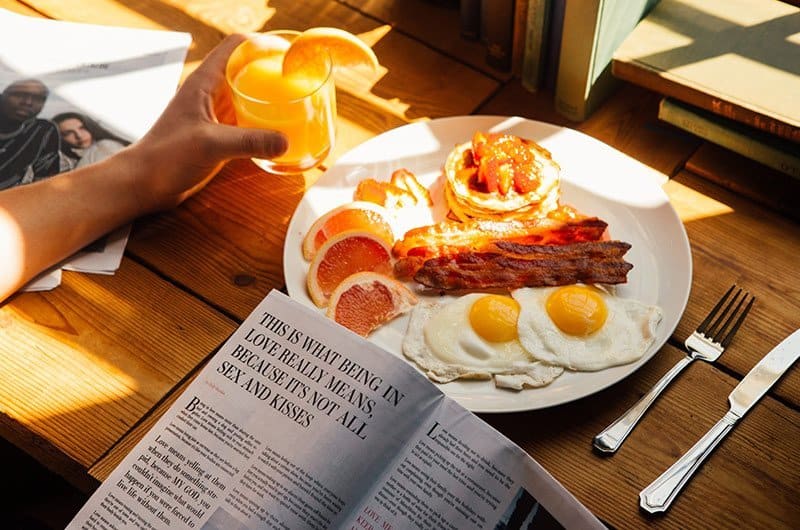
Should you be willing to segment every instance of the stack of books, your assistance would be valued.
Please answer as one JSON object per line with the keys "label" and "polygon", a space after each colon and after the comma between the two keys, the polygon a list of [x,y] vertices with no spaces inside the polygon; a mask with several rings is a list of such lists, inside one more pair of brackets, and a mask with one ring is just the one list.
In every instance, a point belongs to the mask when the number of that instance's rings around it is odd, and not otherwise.
{"label": "stack of books", "polygon": [[612,54],[645,15],[651,10],[659,0],[537,0],[461,0],[461,33],[465,38],[483,41],[486,45],[486,62],[499,72],[519,76],[524,87],[531,91],[546,90],[554,93],[554,104],[557,111],[572,121],[583,121],[620,84],[611,74]]}
{"label": "stack of books", "polygon": [[663,0],[638,24],[613,55],[612,72],[615,77],[637,84],[664,95],[659,110],[660,119],[713,143],[793,177],[800,178],[800,39],[800,8],[779,0]]}

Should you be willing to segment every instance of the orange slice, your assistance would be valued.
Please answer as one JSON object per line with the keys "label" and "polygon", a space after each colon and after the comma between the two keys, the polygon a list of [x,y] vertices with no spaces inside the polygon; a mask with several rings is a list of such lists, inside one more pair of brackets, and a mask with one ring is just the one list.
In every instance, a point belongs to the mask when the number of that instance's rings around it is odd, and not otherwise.
{"label": "orange slice", "polygon": [[317,306],[324,307],[328,304],[329,298],[336,287],[347,277],[358,272],[369,271],[377,272],[389,275],[392,270],[391,248],[383,239],[371,232],[350,230],[338,234],[327,240],[319,249],[312,260],[307,279],[307,288],[310,296]]}
{"label": "orange slice", "polygon": [[289,75],[306,74],[315,76],[320,69],[320,64],[324,64],[327,54],[331,59],[335,68],[365,68],[373,71],[377,71],[379,64],[376,56],[370,47],[356,35],[342,29],[330,27],[314,27],[303,32],[293,40],[284,57],[283,64],[283,75]]}
{"label": "orange slice", "polygon": [[343,280],[331,295],[327,311],[327,316],[352,331],[365,337],[378,327],[410,309],[417,302],[417,298],[410,289],[403,284],[385,275],[372,272],[361,272],[352,275]]}
{"label": "orange slice", "polygon": [[394,244],[394,236],[389,213],[385,208],[370,202],[356,201],[335,208],[318,218],[307,232],[302,243],[302,250],[304,258],[308,261],[312,260],[317,251],[328,239],[337,234],[349,230],[360,230],[372,232],[380,237],[390,245]]}

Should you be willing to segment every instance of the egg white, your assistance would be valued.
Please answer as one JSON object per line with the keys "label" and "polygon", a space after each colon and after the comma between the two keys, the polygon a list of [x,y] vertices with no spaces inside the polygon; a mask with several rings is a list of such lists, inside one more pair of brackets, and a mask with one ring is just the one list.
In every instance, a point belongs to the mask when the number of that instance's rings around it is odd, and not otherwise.
{"label": "egg white", "polygon": [[469,320],[469,312],[473,303],[485,294],[476,293],[466,295],[448,303],[421,302],[413,308],[402,347],[404,354],[413,361],[434,381],[445,383],[461,378],[470,379],[488,379],[494,377],[496,386],[520,390],[525,387],[539,387],[549,384],[563,372],[563,368],[539,362],[525,350],[518,340],[496,343],[486,341],[473,330]]}
{"label": "egg white", "polygon": [[519,339],[524,349],[542,361],[576,371],[595,371],[614,366],[631,363],[641,358],[654,343],[656,329],[662,318],[662,311],[659,307],[645,304],[636,300],[619,298],[601,291],[601,295],[607,306],[608,314],[605,324],[600,329],[588,336],[572,336],[562,332],[550,318],[545,307],[548,298],[558,287],[548,288],[520,288],[511,293],[521,306],[518,322]]}

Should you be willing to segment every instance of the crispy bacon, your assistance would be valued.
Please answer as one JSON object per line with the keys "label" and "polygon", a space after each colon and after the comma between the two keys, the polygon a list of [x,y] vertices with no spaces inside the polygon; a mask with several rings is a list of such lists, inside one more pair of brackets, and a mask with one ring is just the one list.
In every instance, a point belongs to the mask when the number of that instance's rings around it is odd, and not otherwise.
{"label": "crispy bacon", "polygon": [[430,288],[446,290],[535,287],[565,285],[581,282],[586,283],[619,284],[627,282],[627,274],[633,266],[622,258],[630,248],[630,244],[619,241],[593,241],[558,245],[522,245],[515,243],[497,242],[495,252],[467,252],[432,258],[425,260],[415,257],[400,259],[395,266],[395,270],[407,274],[416,268],[413,276],[414,280]]}
{"label": "crispy bacon", "polygon": [[578,219],[560,220],[546,218],[538,219],[499,221],[478,219],[466,222],[447,221],[410,230],[405,234],[404,238],[396,243],[393,250],[395,256],[400,258],[412,256],[423,257],[430,257],[468,252],[484,251],[499,241],[513,242],[520,244],[560,245],[585,241],[596,241],[602,238],[608,224],[595,217]]}

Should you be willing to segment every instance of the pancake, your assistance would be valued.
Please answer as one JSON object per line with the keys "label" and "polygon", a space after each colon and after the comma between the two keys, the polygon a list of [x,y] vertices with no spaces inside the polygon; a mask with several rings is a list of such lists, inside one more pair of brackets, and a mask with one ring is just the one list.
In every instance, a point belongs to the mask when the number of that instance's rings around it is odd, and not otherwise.
{"label": "pancake", "polygon": [[[560,168],[547,150],[532,141],[508,135],[490,135],[490,141],[498,138],[512,142],[515,149],[522,149],[525,163],[519,164],[510,158],[493,161],[483,160],[484,166],[493,164],[500,168],[497,172],[509,171],[515,174],[515,182],[521,176],[524,180],[524,191],[519,191],[522,186],[512,185],[504,190],[490,190],[479,181],[479,166],[473,151],[474,141],[464,143],[457,146],[449,153],[444,166],[446,179],[445,196],[454,216],[462,220],[473,218],[487,218],[510,219],[524,217],[541,217],[558,207],[559,196]],[[482,133],[476,133],[478,139]]]}

